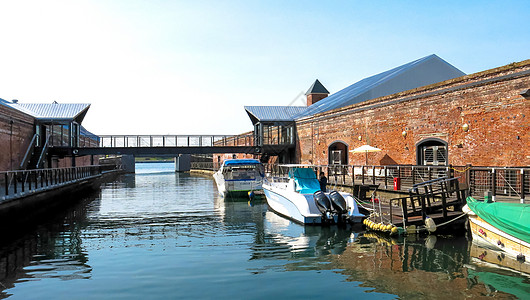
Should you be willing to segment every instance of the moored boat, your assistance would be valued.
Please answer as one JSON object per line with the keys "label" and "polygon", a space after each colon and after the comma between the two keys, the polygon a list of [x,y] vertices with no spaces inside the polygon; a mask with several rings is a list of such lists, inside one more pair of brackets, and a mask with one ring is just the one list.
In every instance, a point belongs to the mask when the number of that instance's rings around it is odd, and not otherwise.
{"label": "moored boat", "polygon": [[522,262],[530,263],[530,204],[494,202],[490,202],[478,201],[471,197],[467,197],[467,205],[464,206],[463,211],[467,213],[470,227],[474,242],[479,245],[502,251]]}
{"label": "moored boat", "polygon": [[365,216],[360,213],[356,202],[351,194],[336,191],[332,191],[328,193],[321,190],[319,181],[317,180],[316,175],[311,166],[293,165],[285,165],[280,168],[288,168],[288,177],[275,177],[267,178],[262,186],[269,206],[271,210],[282,216],[303,224],[344,224],[361,223]]}
{"label": "moored boat", "polygon": [[264,177],[264,168],[260,161],[253,159],[230,159],[224,161],[218,171],[213,176],[217,185],[219,193],[223,196],[247,196],[249,192],[257,191],[261,191]]}

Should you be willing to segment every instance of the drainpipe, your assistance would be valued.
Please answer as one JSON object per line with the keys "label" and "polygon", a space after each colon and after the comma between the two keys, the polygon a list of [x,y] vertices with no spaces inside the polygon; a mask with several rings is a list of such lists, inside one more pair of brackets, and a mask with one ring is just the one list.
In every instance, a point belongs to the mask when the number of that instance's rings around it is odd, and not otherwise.
{"label": "drainpipe", "polygon": [[12,145],[13,127],[14,122],[11,118],[10,123],[10,142],[9,146],[10,150],[10,170],[13,170],[13,156]]}

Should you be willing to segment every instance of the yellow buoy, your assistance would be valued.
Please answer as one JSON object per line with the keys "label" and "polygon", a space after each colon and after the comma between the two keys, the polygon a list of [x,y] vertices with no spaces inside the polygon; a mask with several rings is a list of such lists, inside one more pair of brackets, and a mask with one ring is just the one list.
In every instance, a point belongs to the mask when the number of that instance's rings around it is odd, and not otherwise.
{"label": "yellow buoy", "polygon": [[394,235],[398,233],[398,228],[395,226],[394,225],[391,229],[391,234]]}

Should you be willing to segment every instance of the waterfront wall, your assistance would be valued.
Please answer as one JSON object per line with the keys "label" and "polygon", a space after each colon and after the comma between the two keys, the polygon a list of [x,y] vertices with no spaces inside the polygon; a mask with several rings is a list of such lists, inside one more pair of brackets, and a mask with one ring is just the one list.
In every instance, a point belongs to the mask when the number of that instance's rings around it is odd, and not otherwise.
{"label": "waterfront wall", "polygon": [[30,143],[34,133],[34,117],[11,108],[0,104],[0,171],[2,171],[18,169],[21,162]]}
{"label": "waterfront wall", "polygon": [[[345,144],[349,150],[365,144],[380,147],[383,151],[369,154],[369,164],[382,165],[409,164],[417,164],[416,145],[428,139],[435,139],[447,143],[449,164],[458,165],[509,166],[530,166],[530,100],[519,94],[530,87],[530,59],[522,62],[457,78],[432,85],[367,101],[300,120],[296,121],[297,133],[297,161],[301,163],[328,164],[329,147],[337,142]],[[365,164],[365,154],[347,153],[347,164]]]}

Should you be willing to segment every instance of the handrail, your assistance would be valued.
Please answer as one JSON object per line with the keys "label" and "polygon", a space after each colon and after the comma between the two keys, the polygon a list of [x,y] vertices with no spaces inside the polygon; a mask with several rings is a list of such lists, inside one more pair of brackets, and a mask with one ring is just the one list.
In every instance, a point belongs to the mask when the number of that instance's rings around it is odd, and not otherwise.
{"label": "handrail", "polygon": [[89,166],[63,168],[35,169],[31,170],[6,171],[0,172],[0,186],[3,187],[3,199],[7,199],[13,197],[20,197],[39,189],[55,188],[64,184],[84,179],[101,174],[103,170],[103,166],[97,165]]}
{"label": "handrail", "polygon": [[36,141],[39,135],[37,134],[39,133],[35,133],[21,162],[19,169],[23,169],[22,170],[26,169],[30,159],[31,159],[31,157],[30,152],[32,155],[33,149],[34,151]]}
{"label": "handrail", "polygon": [[44,144],[40,155],[38,161],[36,165],[36,169],[39,169],[41,166],[41,164],[44,159],[44,158],[49,146],[50,136],[48,136],[48,138],[46,140],[45,144]]}

